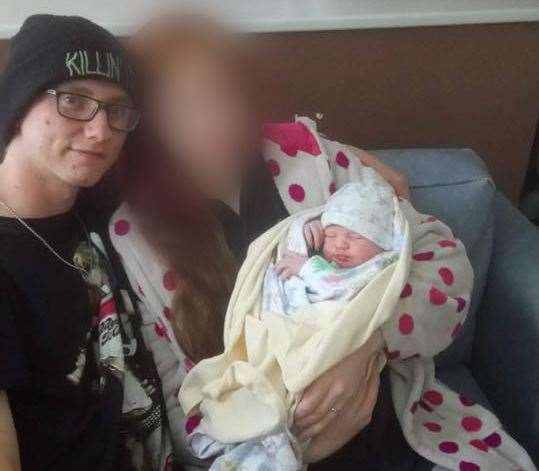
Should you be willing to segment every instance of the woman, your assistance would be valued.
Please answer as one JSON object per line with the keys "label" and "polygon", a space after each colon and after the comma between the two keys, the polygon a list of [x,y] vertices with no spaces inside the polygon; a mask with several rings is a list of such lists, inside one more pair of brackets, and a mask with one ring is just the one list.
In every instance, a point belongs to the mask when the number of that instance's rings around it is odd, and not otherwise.
{"label": "woman", "polygon": [[[185,438],[199,420],[197,414],[185,418],[177,403],[177,391],[192,362],[220,353],[224,314],[236,271],[245,255],[249,242],[290,213],[260,154],[259,118],[256,114],[256,91],[248,78],[249,65],[240,46],[229,36],[205,21],[192,17],[186,18],[166,17],[152,23],[133,37],[131,48],[145,77],[143,105],[146,109],[146,125],[129,143],[126,162],[121,171],[126,201],[111,219],[111,234],[133,289],[139,296],[146,340],[153,353],[163,384],[177,456],[184,464],[203,465],[192,458],[184,445]],[[305,392],[295,414],[295,425],[299,439],[312,439],[306,454],[306,461],[315,462],[330,457],[320,465],[357,468],[378,469],[394,464],[400,469],[414,466],[414,455],[404,443],[388,399],[389,384],[374,371],[367,375],[367,367],[372,356],[384,349],[394,356],[398,325],[397,317],[385,331],[318,379]],[[373,167],[392,184],[401,197],[409,197],[406,179],[367,153],[355,149],[349,154]],[[401,356],[437,353],[422,351],[422,342],[411,332]],[[428,321],[421,331],[439,328]],[[159,280],[146,283],[139,280]]]}

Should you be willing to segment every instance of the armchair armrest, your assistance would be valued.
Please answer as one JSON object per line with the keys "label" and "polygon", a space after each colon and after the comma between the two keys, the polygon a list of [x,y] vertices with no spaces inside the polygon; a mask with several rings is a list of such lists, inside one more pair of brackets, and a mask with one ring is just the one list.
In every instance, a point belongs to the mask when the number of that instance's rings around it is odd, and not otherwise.
{"label": "armchair armrest", "polygon": [[539,262],[539,229],[533,225],[502,195],[497,194],[494,200],[494,212],[495,222],[494,245],[484,301],[478,316],[472,359],[472,369],[475,377],[507,429],[527,450],[535,462],[539,462]]}

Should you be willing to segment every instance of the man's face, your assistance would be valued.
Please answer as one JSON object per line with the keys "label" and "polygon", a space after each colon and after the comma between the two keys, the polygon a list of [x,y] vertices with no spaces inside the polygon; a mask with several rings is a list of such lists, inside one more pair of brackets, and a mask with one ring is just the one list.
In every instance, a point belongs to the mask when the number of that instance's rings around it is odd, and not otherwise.
{"label": "man's face", "polygon": [[[81,188],[95,185],[117,159],[127,135],[123,132],[114,130],[109,127],[105,110],[101,109],[91,121],[79,121],[61,116],[57,111],[56,96],[43,93],[30,108],[21,123],[20,130],[17,136],[24,154],[45,178],[56,179],[72,187]],[[115,84],[97,80],[77,80],[59,84],[54,89],[58,91],[75,93],[94,98],[105,103],[130,104],[130,99],[124,90]]]}
{"label": "man's face", "polygon": [[357,266],[369,260],[384,250],[373,242],[357,233],[338,225],[329,225],[324,232],[324,243],[322,251],[323,255],[326,260],[335,262],[340,268],[349,268]]}

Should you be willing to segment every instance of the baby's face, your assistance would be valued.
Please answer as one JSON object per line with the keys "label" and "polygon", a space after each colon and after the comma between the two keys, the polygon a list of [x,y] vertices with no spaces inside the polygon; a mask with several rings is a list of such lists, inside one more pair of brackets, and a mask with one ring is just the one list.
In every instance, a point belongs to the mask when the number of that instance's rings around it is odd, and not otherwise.
{"label": "baby's face", "polygon": [[325,228],[324,244],[322,250],[323,255],[326,260],[334,262],[341,268],[348,268],[357,266],[369,260],[384,250],[373,242],[357,233],[337,225],[331,225]]}

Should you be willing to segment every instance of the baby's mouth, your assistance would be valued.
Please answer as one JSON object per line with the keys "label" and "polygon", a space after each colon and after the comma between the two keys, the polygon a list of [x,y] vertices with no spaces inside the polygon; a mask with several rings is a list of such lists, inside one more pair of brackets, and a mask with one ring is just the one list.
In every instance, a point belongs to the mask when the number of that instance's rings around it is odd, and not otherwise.
{"label": "baby's mouth", "polygon": [[345,255],[340,255],[338,254],[333,257],[333,258],[336,263],[341,264],[345,263],[348,261],[349,257]]}

